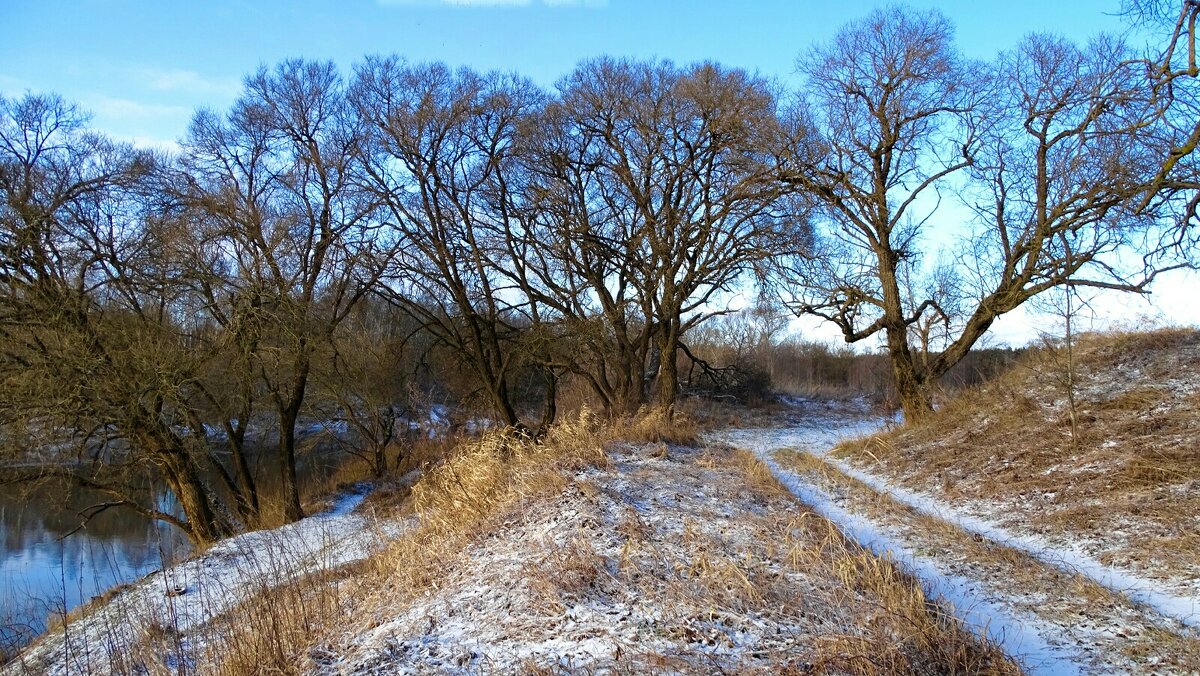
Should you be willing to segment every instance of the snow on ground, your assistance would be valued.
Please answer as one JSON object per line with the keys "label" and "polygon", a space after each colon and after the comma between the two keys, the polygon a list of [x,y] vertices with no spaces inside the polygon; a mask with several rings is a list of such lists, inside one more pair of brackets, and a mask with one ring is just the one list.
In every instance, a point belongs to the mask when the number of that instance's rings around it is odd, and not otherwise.
{"label": "snow on ground", "polygon": [[[1128,630],[1099,619],[1094,626],[1064,627],[1039,615],[1033,594],[1053,610],[1055,589],[1020,590],[985,577],[991,569],[950,552],[934,552],[909,528],[878,519],[834,487],[783,467],[773,453],[788,448],[811,454],[884,496],[969,533],[1027,553],[1048,564],[1085,576],[1195,628],[1199,604],[1073,551],[950,508],[926,495],[902,489],[826,454],[838,442],[873,432],[890,421],[853,408],[797,402],[785,428],[724,430],[709,438],[753,451],[801,503],[753,488],[726,454],[660,446],[620,445],[612,451],[612,466],[580,472],[557,499],[531,501],[469,547],[430,589],[365,607],[311,652],[307,670],[325,674],[527,671],[536,667],[566,670],[751,671],[806,670],[837,637],[863,637],[875,631],[873,603],[823,571],[810,570],[790,557],[812,520],[805,504],[869,550],[890,557],[921,580],[931,595],[950,604],[967,627],[990,638],[1035,674],[1075,674],[1142,663],[1096,655],[1096,645],[1113,645]],[[0,670],[0,676],[108,672],[154,627],[168,627],[186,640],[202,641],[197,630],[258,590],[364,558],[408,526],[353,513],[364,495],[343,495],[330,511],[282,528],[237,536],[170,570],[148,576],[88,616],[42,638],[18,662]],[[1083,647],[1080,635],[1100,637]],[[1129,616],[1115,609],[1108,619]]]}
{"label": "snow on ground", "polygon": [[[819,411],[810,424],[786,428],[725,430],[712,436],[757,453],[790,490],[843,529],[846,534],[879,553],[888,553],[926,583],[928,590],[952,604],[967,624],[996,640],[1010,653],[1024,656],[1025,664],[1035,673],[1113,672],[1177,673],[1170,647],[1157,646],[1156,631],[1174,632],[1193,650],[1200,599],[1179,595],[1133,573],[1108,567],[1080,552],[1025,533],[1018,534],[975,516],[963,514],[930,496],[899,488],[878,477],[827,455],[842,424],[856,435],[871,431],[870,425],[883,426],[884,420],[842,422]],[[847,485],[809,472],[794,472],[776,462],[775,453],[784,448],[809,455],[864,485],[855,496],[848,494]],[[1080,575],[1132,600],[1133,605],[1100,603],[1071,587],[1070,575]],[[996,544],[1026,553],[1034,558],[1026,565],[1004,554],[994,561],[979,561],[962,542]],[[1003,575],[1010,565],[1025,565],[1035,581],[1022,584]],[[920,514],[953,527],[946,531],[932,531],[917,521]],[[898,503],[892,514],[880,517],[878,495],[886,496]],[[1037,570],[1042,563],[1055,568]]]}
{"label": "snow on ground", "polygon": [[1052,549],[1070,553],[1070,566],[1095,568],[1093,572],[1153,603],[1156,595],[1184,599],[1180,604],[1164,598],[1163,610],[1177,617],[1195,615],[1200,595],[1200,465],[1195,449],[1200,446],[1200,332],[1179,329],[1158,332],[1081,338],[1076,355],[1075,404],[1079,429],[1073,434],[1069,422],[1072,416],[1064,383],[1065,356],[1046,349],[1026,356],[1006,374],[962,396],[949,411],[925,424],[885,436],[846,453],[857,469],[950,505],[959,514],[1050,545]]}
{"label": "snow on ground", "polygon": [[149,575],[116,595],[107,604],[60,629],[51,631],[28,648],[17,660],[0,669],[0,675],[108,673],[122,665],[135,646],[152,628],[168,628],[184,638],[207,622],[263,588],[275,586],[313,572],[332,569],[364,558],[405,528],[401,523],[381,521],[353,512],[367,495],[363,490],[342,495],[328,511],[276,529],[250,532],[219,542],[204,553],[168,569]]}
{"label": "snow on ground", "polygon": [[1130,571],[1106,565],[1071,546],[1056,545],[1039,536],[1028,534],[1019,534],[978,517],[966,513],[928,495],[893,485],[879,476],[859,469],[842,460],[827,457],[824,453],[810,450],[844,473],[920,513],[948,522],[970,533],[977,534],[1002,545],[1023,551],[1044,562],[1070,572],[1083,575],[1116,593],[1124,594],[1132,600],[1150,607],[1157,612],[1193,628],[1200,628],[1200,595],[1179,594],[1163,585],[1141,577]]}
{"label": "snow on ground", "polygon": [[929,558],[919,555],[903,543],[894,539],[871,520],[843,509],[822,489],[780,466],[770,454],[774,451],[783,448],[828,450],[841,441],[870,432],[884,425],[884,420],[859,419],[841,420],[835,417],[818,417],[807,426],[776,430],[752,429],[730,430],[714,435],[718,439],[754,452],[790,491],[820,514],[834,523],[849,537],[881,556],[889,556],[922,581],[931,597],[941,599],[955,609],[957,616],[970,628],[1000,645],[1008,654],[1018,657],[1029,673],[1057,676],[1082,673],[1082,665],[1075,653],[1052,642],[1049,631],[1030,616],[1018,615],[976,593],[977,581],[965,577],[943,574]]}
{"label": "snow on ground", "polygon": [[[310,652],[314,663],[303,669],[323,674],[506,673],[541,671],[617,672],[803,673],[828,655],[822,649],[845,636],[861,637],[881,629],[879,605],[853,585],[843,585],[830,570],[795,562],[796,548],[818,551],[827,531],[804,506],[776,488],[755,488],[727,450],[712,454],[692,449],[629,444],[610,449],[611,467],[580,472],[555,499],[532,500],[501,516],[502,522],[467,548],[430,588],[402,597],[384,592],[376,605],[355,609],[358,622]],[[892,633],[871,646],[898,643]]]}

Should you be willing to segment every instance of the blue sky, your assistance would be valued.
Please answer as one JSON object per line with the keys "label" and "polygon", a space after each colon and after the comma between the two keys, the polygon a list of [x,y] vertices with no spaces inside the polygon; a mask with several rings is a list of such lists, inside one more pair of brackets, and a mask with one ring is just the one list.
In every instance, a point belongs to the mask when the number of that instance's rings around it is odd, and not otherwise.
{"label": "blue sky", "polygon": [[[0,91],[9,96],[27,91],[55,91],[93,111],[95,125],[112,134],[154,144],[179,138],[196,106],[223,108],[237,95],[241,78],[259,66],[292,57],[331,59],[347,69],[367,53],[398,53],[414,61],[436,60],[483,69],[515,70],[548,87],[581,60],[601,54],[668,58],[681,62],[711,59],[785,79],[793,78],[795,57],[806,47],[833,34],[837,27],[879,3],[796,0],[763,2],[596,0],[362,0],[330,1],[140,0],[0,0],[5,6],[0,27]],[[971,56],[988,57],[1029,32],[1051,30],[1082,39],[1101,30],[1121,30],[1117,0],[1040,0],[978,1],[911,2],[912,6],[939,6],[958,26],[960,47]]]}
{"label": "blue sky", "polygon": [[[231,0],[0,0],[0,95],[53,91],[91,111],[95,128],[146,145],[168,146],[182,135],[196,107],[226,108],[238,94],[242,77],[261,66],[291,57],[331,59],[347,70],[366,54],[396,53],[415,61],[438,60],[483,70],[512,70],[549,87],[581,60],[603,54],[692,62],[707,59],[750,69],[795,85],[794,63],[797,55],[814,43],[829,39],[839,26],[886,2],[773,1],[559,0],[354,0],[334,1]],[[1031,32],[1054,32],[1082,41],[1101,31],[1123,32],[1118,0],[912,0],[911,7],[939,7],[957,26],[959,48],[970,57],[988,58]],[[1159,285],[1157,304],[1123,296],[1102,297],[1096,305],[1103,322],[1138,322],[1142,314],[1188,323],[1200,322],[1200,308],[1187,308],[1197,278],[1176,276]],[[1041,319],[1021,312],[1001,321],[994,332],[1000,342],[1025,343]]]}

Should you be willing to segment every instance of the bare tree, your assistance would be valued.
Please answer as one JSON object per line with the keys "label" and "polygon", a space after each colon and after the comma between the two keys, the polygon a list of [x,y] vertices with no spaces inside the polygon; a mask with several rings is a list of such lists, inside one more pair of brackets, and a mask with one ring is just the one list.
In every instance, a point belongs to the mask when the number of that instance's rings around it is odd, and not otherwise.
{"label": "bare tree", "polygon": [[182,199],[201,235],[217,253],[211,263],[218,272],[200,280],[198,288],[215,323],[237,337],[273,410],[278,427],[278,457],[286,520],[303,517],[296,478],[297,425],[303,410],[316,350],[327,347],[335,331],[359,301],[374,288],[395,243],[373,218],[375,206],[369,193],[357,187],[362,136],[358,120],[346,102],[340,77],[334,64],[287,60],[273,70],[263,69],[246,81],[245,91],[224,120],[209,111],[197,114],[185,143]]}
{"label": "bare tree", "polygon": [[[495,74],[483,76],[467,70],[452,71],[442,64],[410,66],[393,57],[368,59],[358,72],[353,92],[354,105],[371,130],[366,180],[404,245],[381,292],[401,306],[444,345],[454,351],[477,378],[486,400],[502,424],[530,433],[531,428],[522,421],[513,399],[511,377],[523,358],[518,342],[528,315],[519,308],[529,305],[527,297],[496,272],[505,253],[504,235],[510,228],[509,187],[502,167],[519,123],[541,104],[543,96],[528,80]],[[545,404],[553,407],[553,392]]]}
{"label": "bare tree", "polygon": [[1200,147],[1200,62],[1197,57],[1197,23],[1200,18],[1200,0],[1125,0],[1122,4],[1126,16],[1137,26],[1160,32],[1164,36],[1159,51],[1148,55],[1148,72],[1155,84],[1155,92],[1166,111],[1166,124],[1159,129],[1161,152],[1157,191],[1148,195],[1143,206],[1147,209],[1175,219],[1177,226],[1164,241],[1168,253],[1181,252],[1195,264],[1196,227],[1200,225]]}
{"label": "bare tree", "polygon": [[[1143,292],[1156,271],[1121,260],[1152,228],[1154,220],[1138,212],[1158,170],[1149,140],[1163,113],[1145,76],[1145,68],[1116,41],[1100,38],[1084,49],[1060,39],[1034,36],[989,68],[965,62],[953,52],[950,24],[939,13],[896,8],[881,10],[843,29],[831,43],[816,49],[800,63],[809,79],[810,117],[820,145],[798,155],[786,178],[823,200],[826,226],[814,255],[798,261],[791,271],[800,285],[788,298],[796,312],[820,317],[838,325],[848,343],[883,335],[905,417],[916,420],[931,410],[929,389],[983,336],[994,320],[1042,291],[1067,284]],[[921,248],[955,241],[962,256],[951,272],[937,272],[942,281],[914,282],[927,272]],[[944,192],[960,192],[975,217],[955,226],[938,209]],[[936,352],[923,354],[913,346],[914,331],[933,320],[946,329]]]}
{"label": "bare tree", "polygon": [[404,368],[411,361],[406,348],[410,326],[393,306],[377,298],[370,298],[356,307],[334,337],[331,352],[315,370],[317,405],[330,437],[343,451],[367,463],[376,477],[382,477],[390,469],[387,458],[389,447],[406,433],[413,414],[409,401],[410,375]]}
{"label": "bare tree", "polygon": [[802,241],[803,213],[788,187],[778,183],[778,147],[789,132],[779,121],[776,99],[769,84],[740,70],[728,70],[709,63],[683,68],[667,63],[642,63],[603,59],[584,64],[562,82],[560,100],[551,105],[541,124],[544,134],[529,171],[537,176],[530,196],[544,208],[543,246],[532,259],[538,269],[530,274],[545,291],[546,301],[578,326],[601,318],[599,347],[593,358],[599,368],[588,375],[595,391],[626,412],[644,400],[644,372],[650,347],[658,348],[658,405],[671,413],[679,390],[676,356],[685,333],[721,310],[712,303],[764,259]]}
{"label": "bare tree", "polygon": [[[33,474],[61,477],[99,492],[109,499],[86,511],[85,518],[112,507],[124,507],[180,527],[195,543],[208,543],[235,531],[237,525],[201,475],[208,448],[204,437],[190,434],[188,402],[179,385],[194,379],[206,356],[187,350],[186,333],[174,304],[179,290],[170,282],[176,270],[163,255],[162,240],[144,211],[143,189],[154,158],[85,130],[83,115],[54,96],[28,96],[18,101],[0,100],[0,362],[0,424],[24,430],[41,448]],[[164,511],[129,481],[151,467],[179,499],[182,516]]]}

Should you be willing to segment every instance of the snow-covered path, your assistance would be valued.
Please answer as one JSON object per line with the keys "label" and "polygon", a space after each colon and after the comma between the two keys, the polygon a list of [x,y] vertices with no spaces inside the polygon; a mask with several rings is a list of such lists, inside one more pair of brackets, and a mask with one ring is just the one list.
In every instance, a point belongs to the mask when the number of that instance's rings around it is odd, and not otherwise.
{"label": "snow-covered path", "polygon": [[844,461],[809,450],[842,472],[920,513],[951,523],[965,531],[986,538],[1004,546],[1023,551],[1044,562],[1069,572],[1083,575],[1112,591],[1127,596],[1133,601],[1149,607],[1158,613],[1194,629],[1200,629],[1200,597],[1176,594],[1162,585],[1139,576],[1130,571],[1107,565],[1084,553],[1073,549],[1057,547],[1034,535],[1018,534],[974,516],[967,514],[933,498],[892,484],[880,477],[857,468]]}
{"label": "snow-covered path", "polygon": [[[990,668],[996,673],[1011,673],[1010,664],[975,646],[968,633],[953,626],[924,626],[930,610],[919,599],[909,608],[902,599],[912,599],[909,579],[889,577],[893,568],[873,560],[862,569],[862,551],[832,537],[828,525],[777,484],[749,454],[729,452],[727,446],[694,448],[618,442],[607,449],[608,463],[573,474],[560,492],[517,502],[461,551],[443,560],[436,585],[373,597],[349,611],[350,619],[302,671],[333,675],[524,673],[843,673],[848,665],[875,664],[881,672],[893,667],[919,673]],[[913,635],[914,625],[928,639],[938,642],[934,648]]]}
{"label": "snow-covered path", "polygon": [[1081,665],[1070,651],[1053,645],[1038,630],[1032,617],[1018,617],[973,592],[978,583],[970,579],[944,574],[931,561],[890,537],[869,520],[840,507],[820,488],[781,466],[772,456],[773,451],[783,448],[818,448],[827,450],[841,441],[865,434],[883,425],[883,421],[856,420],[842,421],[834,417],[814,420],[814,425],[783,430],[730,430],[715,436],[720,440],[753,451],[791,492],[821,515],[838,525],[846,535],[879,555],[889,556],[923,581],[930,596],[948,602],[966,625],[1002,646],[1006,652],[1019,658],[1028,672],[1050,676],[1065,676],[1082,673]]}
{"label": "snow-covered path", "polygon": [[[886,481],[826,455],[838,442],[872,432],[886,421],[819,413],[801,424],[782,429],[725,430],[712,438],[753,451],[796,496],[842,528],[844,533],[877,553],[889,555],[923,580],[929,593],[951,604],[964,622],[1022,660],[1031,673],[1062,674],[1103,671],[1119,665],[1123,668],[1154,667],[1153,661],[1138,663],[1121,656],[1107,655],[1129,630],[1123,623],[1149,628],[1164,627],[1187,636],[1193,632],[1181,625],[1197,626],[1197,600],[1175,596],[1149,581],[1103,565],[1078,552],[1055,548],[1033,536],[1014,534],[925,496],[891,486]],[[1050,610],[1061,611],[1054,603],[1054,594],[1070,595],[1047,580],[1039,590],[1004,589],[1004,582],[987,578],[1003,566],[977,565],[966,556],[947,554],[956,536],[913,537],[922,528],[902,519],[884,520],[864,507],[879,496],[949,526],[967,539],[986,540],[1028,554],[1036,561],[1093,581],[1152,610],[1117,609],[1095,619],[1096,628],[1078,629],[1079,621],[1064,621],[1065,610],[1048,620],[1026,599],[1007,598],[1043,591]],[[785,450],[800,452],[863,484],[857,492],[877,494],[853,496],[846,482],[823,481],[778,461],[776,453]],[[1062,605],[1081,606],[1077,598]]]}
{"label": "snow-covered path", "polygon": [[0,669],[0,675],[107,673],[120,670],[121,662],[152,629],[168,630],[195,646],[202,638],[189,635],[263,588],[270,588],[314,572],[333,569],[364,558],[403,529],[404,524],[377,520],[353,512],[366,496],[364,492],[342,495],[330,510],[272,530],[252,531],[220,542],[202,554],[166,570],[151,574],[116,595],[100,609],[45,635],[13,662]]}

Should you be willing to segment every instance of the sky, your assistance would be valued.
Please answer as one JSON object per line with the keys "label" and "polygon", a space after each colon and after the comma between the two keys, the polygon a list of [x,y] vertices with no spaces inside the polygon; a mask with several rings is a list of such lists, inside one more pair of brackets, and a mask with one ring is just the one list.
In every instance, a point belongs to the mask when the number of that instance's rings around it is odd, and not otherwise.
{"label": "sky", "polygon": [[[334,61],[347,71],[367,54],[398,54],[412,61],[438,61],[485,70],[516,71],[549,88],[582,60],[600,55],[670,59],[680,63],[710,60],[748,69],[796,87],[795,58],[813,44],[828,40],[842,24],[864,15],[884,2],[663,0],[191,0],[0,0],[0,94],[11,97],[28,92],[55,92],[91,112],[94,127],[113,136],[149,146],[170,147],[184,134],[193,112],[201,106],[224,111],[239,94],[242,78],[261,66],[296,57]],[[917,8],[937,7],[957,25],[958,46],[967,56],[988,59],[1031,32],[1054,32],[1082,42],[1099,32],[1124,32],[1119,0],[916,0],[906,3]],[[1198,282],[1196,276],[1175,274],[1157,284],[1155,304],[1116,294],[1096,300],[1099,329],[1111,324],[1144,325],[1148,322],[1200,323],[1200,304],[1188,302]],[[998,322],[992,341],[1018,345],[1031,339],[1047,319],[1023,311]]]}

